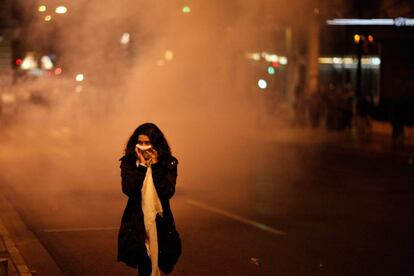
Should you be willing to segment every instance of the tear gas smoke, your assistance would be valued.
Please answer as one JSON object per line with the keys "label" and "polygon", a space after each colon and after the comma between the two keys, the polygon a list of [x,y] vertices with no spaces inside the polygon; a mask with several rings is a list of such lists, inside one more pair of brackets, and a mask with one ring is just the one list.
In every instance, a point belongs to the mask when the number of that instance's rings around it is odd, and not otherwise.
{"label": "tear gas smoke", "polygon": [[[300,24],[290,17],[305,6],[294,0],[289,7],[281,1],[190,1],[191,12],[183,13],[181,1],[154,1],[116,0],[96,1],[84,0],[67,2],[67,13],[54,15],[50,22],[31,21],[27,33],[32,41],[42,41],[58,54],[64,73],[60,79],[41,79],[15,87],[21,97],[28,93],[38,94],[47,99],[44,104],[28,104],[21,107],[18,118],[5,132],[1,156],[3,180],[13,185],[13,189],[24,193],[35,201],[38,195],[51,201],[51,206],[68,193],[82,191],[115,193],[121,197],[118,162],[128,137],[139,124],[149,121],[156,123],[163,131],[180,163],[178,187],[197,188],[210,181],[208,189],[219,186],[221,167],[235,175],[235,181],[254,168],[251,162],[254,156],[264,151],[261,141],[267,137],[283,134],[283,113],[278,113],[279,117],[266,109],[266,99],[250,85],[245,54],[250,51],[270,51],[269,46],[274,44],[271,37],[262,37],[253,31],[269,25],[279,15],[281,24]],[[292,155],[285,165],[294,167],[297,158]],[[41,1],[46,6],[55,4],[51,1]],[[244,194],[241,188],[238,197]],[[82,79],[75,77],[83,73]],[[42,50],[49,50],[44,44]]]}

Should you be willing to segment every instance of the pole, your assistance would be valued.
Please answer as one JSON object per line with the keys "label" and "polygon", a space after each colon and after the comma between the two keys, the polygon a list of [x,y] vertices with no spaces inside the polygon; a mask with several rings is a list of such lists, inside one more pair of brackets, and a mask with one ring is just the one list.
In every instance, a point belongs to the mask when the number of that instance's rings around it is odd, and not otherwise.
{"label": "pole", "polygon": [[[362,86],[362,61],[363,43],[365,43],[364,39],[362,39],[362,35],[363,34],[359,34],[361,38],[358,44],[357,45],[357,70],[355,94],[356,102],[356,112],[358,116],[364,115],[363,114],[362,108],[363,103]],[[362,18],[363,14],[363,4],[361,0],[357,0],[358,10],[358,18]],[[358,33],[360,33],[360,29],[359,28]]]}
{"label": "pole", "polygon": [[363,41],[361,40],[357,45],[357,70],[355,95],[357,104],[356,107],[357,115],[361,117],[362,93],[362,45]]}

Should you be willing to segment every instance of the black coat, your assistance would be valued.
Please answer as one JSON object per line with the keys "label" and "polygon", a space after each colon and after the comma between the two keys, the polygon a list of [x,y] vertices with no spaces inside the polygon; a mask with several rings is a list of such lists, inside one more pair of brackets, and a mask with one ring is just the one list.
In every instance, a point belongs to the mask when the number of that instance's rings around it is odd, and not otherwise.
{"label": "black coat", "polygon": [[[146,236],[142,209],[141,204],[141,190],[146,173],[147,168],[143,166],[136,166],[136,158],[130,158],[125,156],[120,159],[121,176],[122,182],[122,192],[128,196],[128,201],[121,220],[121,224],[118,236],[118,261],[121,261],[132,267],[146,267],[150,266],[150,260],[147,254],[145,243]],[[163,208],[163,219],[170,224],[174,226],[174,219],[170,208],[169,199],[174,195],[177,176],[177,170],[178,160],[173,156],[162,159],[152,166],[152,174],[155,187]]]}

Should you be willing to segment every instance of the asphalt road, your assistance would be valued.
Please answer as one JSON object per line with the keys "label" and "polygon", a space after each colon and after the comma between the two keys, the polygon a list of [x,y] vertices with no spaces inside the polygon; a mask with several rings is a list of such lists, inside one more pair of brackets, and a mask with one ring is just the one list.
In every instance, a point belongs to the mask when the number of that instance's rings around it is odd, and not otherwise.
{"label": "asphalt road", "polygon": [[[222,162],[212,161],[210,165],[182,163],[176,194],[172,201],[172,207],[183,242],[183,255],[172,275],[287,275],[414,275],[414,246],[412,213],[414,202],[414,164],[404,156],[322,144],[268,140],[261,141],[261,150],[250,152],[246,161],[239,156],[230,156]],[[82,179],[78,178],[79,168],[87,168],[88,161],[79,160],[82,166],[68,162],[65,171],[66,180],[61,178],[60,169],[54,167],[56,162],[63,166],[69,156],[47,149],[34,165],[31,160],[22,161],[24,167],[41,170],[46,167],[49,172],[40,177],[35,174],[24,176],[24,169],[17,179],[12,172],[2,177],[7,183],[7,192],[30,227],[40,239],[66,275],[137,275],[136,271],[116,262],[116,246],[117,228],[127,199],[121,192],[116,159],[112,161],[115,168],[111,172],[104,168],[110,162],[102,161],[102,167],[95,167]],[[39,276],[48,269],[37,267]],[[196,171],[188,176],[186,170]],[[9,183],[14,178],[19,184]]]}

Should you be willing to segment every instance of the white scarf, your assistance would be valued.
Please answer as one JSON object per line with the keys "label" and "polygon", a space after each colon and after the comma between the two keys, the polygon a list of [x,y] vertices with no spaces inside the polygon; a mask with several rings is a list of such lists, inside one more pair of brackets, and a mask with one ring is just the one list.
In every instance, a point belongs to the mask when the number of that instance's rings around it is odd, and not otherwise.
{"label": "white scarf", "polygon": [[158,243],[156,226],[155,221],[157,213],[158,214],[162,215],[162,211],[163,212],[161,203],[154,185],[151,166],[147,166],[147,170],[146,174],[141,191],[142,199],[142,209],[144,216],[144,223],[146,231],[147,237],[145,243],[147,250],[147,252],[151,259],[152,265],[152,271],[151,276],[156,276],[161,275],[158,266]]}

